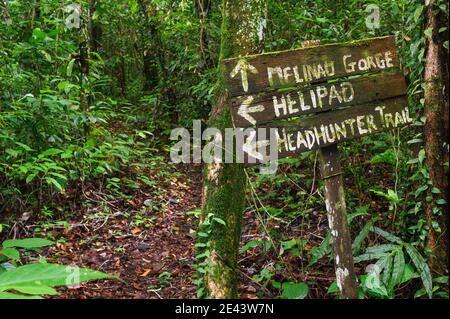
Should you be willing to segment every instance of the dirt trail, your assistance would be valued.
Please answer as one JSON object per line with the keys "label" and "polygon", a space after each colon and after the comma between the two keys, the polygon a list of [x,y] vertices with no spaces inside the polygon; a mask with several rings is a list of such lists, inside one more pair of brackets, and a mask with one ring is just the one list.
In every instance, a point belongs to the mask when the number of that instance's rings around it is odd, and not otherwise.
{"label": "dirt trail", "polygon": [[[139,218],[142,223],[136,222],[136,214],[105,214],[86,223],[86,218],[102,210],[97,206],[75,214],[70,221],[70,229],[55,229],[51,231],[57,239],[64,239],[64,243],[59,243],[45,253],[48,261],[64,264],[73,264],[115,274],[125,281],[106,280],[83,284],[79,287],[58,289],[61,293],[55,298],[195,298],[196,290],[191,280],[195,271],[193,267],[195,251],[194,246],[195,242],[192,234],[196,224],[193,216],[184,213],[199,208],[201,200],[201,175],[199,166],[184,166],[178,168],[185,173],[180,177],[168,183],[168,190],[159,202],[163,202],[164,210],[142,214]],[[138,206],[141,210],[152,203],[153,201],[137,194],[151,195],[140,189],[128,204],[135,211]],[[90,196],[95,197],[93,191]]]}

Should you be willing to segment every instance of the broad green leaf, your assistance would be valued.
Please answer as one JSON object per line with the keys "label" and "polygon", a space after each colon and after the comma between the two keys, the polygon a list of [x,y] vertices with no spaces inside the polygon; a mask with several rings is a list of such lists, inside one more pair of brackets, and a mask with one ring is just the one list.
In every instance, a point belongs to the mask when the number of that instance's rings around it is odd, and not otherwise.
{"label": "broad green leaf", "polygon": [[54,242],[47,239],[37,238],[25,238],[27,239],[13,240],[5,240],[2,244],[4,248],[10,248],[14,247],[25,248],[37,248],[49,246],[54,244]]}
{"label": "broad green leaf", "polygon": [[388,297],[389,295],[387,290],[385,286],[384,286],[381,282],[380,287],[373,288],[375,287],[370,288],[366,287],[367,290],[369,294],[370,294],[381,297]]}
{"label": "broad green leaf", "polygon": [[54,172],[48,172],[48,174],[62,179],[65,180],[67,180],[67,177],[61,174]]}
{"label": "broad green leaf", "polygon": [[420,138],[417,138],[407,141],[407,144],[411,144],[422,143],[423,141],[424,140]]}
{"label": "broad green leaf", "polygon": [[390,241],[398,244],[402,244],[403,242],[401,239],[381,229],[377,227],[374,227],[373,230],[375,233],[381,236]]}
{"label": "broad green leaf", "polygon": [[433,279],[433,282],[438,283],[444,284],[448,284],[449,280],[449,277],[447,276],[440,276],[442,277],[437,277]]}
{"label": "broad green leaf", "polygon": [[361,283],[363,287],[367,292],[370,295],[376,297],[380,297],[385,298],[389,296],[388,292],[386,288],[381,281],[375,280],[377,281],[373,281],[376,277],[371,276],[367,275],[363,275],[362,277],[361,275]]}
{"label": "broad green leaf", "polygon": [[48,286],[32,283],[34,284],[16,285],[12,288],[19,292],[32,295],[55,295],[58,293],[55,289]]}
{"label": "broad green leaf", "polygon": [[63,151],[59,149],[54,148],[50,148],[40,154],[39,153],[39,158],[42,158],[52,156],[61,153],[63,153]]}
{"label": "broad green leaf", "polygon": [[68,64],[66,72],[66,74],[69,78],[72,74],[72,72],[75,61],[75,59],[71,59],[69,63]]}
{"label": "broad green leaf", "polygon": [[339,292],[338,285],[337,287],[337,283],[335,280],[329,287],[327,291],[328,294],[336,293]]}
{"label": "broad green leaf", "polygon": [[6,292],[0,292],[0,299],[42,299],[42,297],[38,296],[30,296],[22,295]]}
{"label": "broad green leaf", "polygon": [[395,165],[397,160],[396,155],[393,150],[389,149],[384,152],[385,153],[377,154],[370,160],[371,165],[372,164],[386,163],[391,165]]}
{"label": "broad green leaf", "polygon": [[223,225],[226,226],[226,222],[222,219],[217,217],[214,217],[213,220],[218,223]]}
{"label": "broad green leaf", "polygon": [[401,282],[405,268],[405,260],[404,256],[403,251],[402,249],[398,249],[395,254],[394,259],[392,273],[392,277],[390,281],[388,286],[389,290],[392,290],[395,286]]}
{"label": "broad green leaf", "polygon": [[51,55],[44,50],[40,50],[40,51],[44,56],[48,62],[52,62],[52,60]]}
{"label": "broad green leaf", "polygon": [[0,249],[0,254],[1,254],[11,259],[17,260],[20,259],[20,252],[13,248],[5,248],[1,250]]}
{"label": "broad green leaf", "polygon": [[382,244],[380,245],[372,246],[367,248],[365,252],[365,253],[369,254],[373,254],[384,253],[388,251],[392,250],[398,247],[397,245],[391,244]]}
{"label": "broad green leaf", "polygon": [[362,243],[369,233],[373,228],[373,225],[375,221],[375,219],[373,219],[368,222],[365,225],[358,235],[355,238],[353,242],[352,247],[353,255],[356,255],[359,251]]}
{"label": "broad green leaf", "polygon": [[282,289],[283,291],[281,297],[287,299],[303,299],[307,296],[309,289],[307,284],[303,283],[295,283],[287,282],[282,284]]}
{"label": "broad green leaf", "polygon": [[368,213],[369,205],[365,205],[355,209],[355,211],[347,215],[347,220],[349,224],[351,224],[354,218],[361,216],[365,216],[369,215]]}
{"label": "broad green leaf", "polygon": [[436,194],[440,194],[441,192],[439,188],[435,187],[433,187],[431,191],[432,193]]}
{"label": "broad green leaf", "polygon": [[415,192],[415,196],[416,198],[422,193],[426,190],[428,189],[428,185],[423,185],[419,187]]}
{"label": "broad green leaf", "polygon": [[26,183],[29,184],[37,175],[37,173],[33,173],[29,175],[26,177]]}
{"label": "broad green leaf", "polygon": [[393,264],[393,256],[394,255],[391,254],[387,255],[384,269],[383,274],[383,281],[386,286],[387,287],[390,281],[392,274],[393,268],[392,270]]}
{"label": "broad green leaf", "polygon": [[34,28],[32,32],[33,37],[40,42],[47,38],[47,34],[44,32],[39,28]]}
{"label": "broad green leaf", "polygon": [[14,289],[18,287],[47,286],[52,287],[66,285],[71,285],[86,281],[107,278],[112,278],[113,276],[97,271],[69,266],[65,266],[54,264],[38,263],[25,265],[0,274],[0,290]]}
{"label": "broad green leaf", "polygon": [[400,203],[400,200],[398,196],[397,192],[393,191],[395,190],[388,189],[388,199],[390,199],[390,200],[395,202],[396,203]]}
{"label": "broad green leaf", "polygon": [[272,284],[273,287],[279,289],[283,288],[282,287],[282,283],[277,281],[273,281]]}
{"label": "broad green leaf", "polygon": [[425,288],[422,288],[417,291],[416,292],[414,296],[414,298],[419,298],[426,295],[427,293]]}
{"label": "broad green leaf", "polygon": [[197,232],[197,236],[206,238],[207,237],[209,236],[207,233],[203,232]]}
{"label": "broad green leaf", "polygon": [[14,143],[19,146],[23,148],[24,150],[29,152],[32,151],[33,151],[33,149],[27,145],[23,143],[15,141]]}
{"label": "broad green leaf", "polygon": [[258,245],[262,244],[262,241],[260,240],[252,240],[254,241],[250,241],[245,244],[245,245],[240,248],[240,252],[242,252],[246,251],[251,248],[258,246]]}
{"label": "broad green leaf", "polygon": [[405,264],[403,275],[399,284],[401,284],[405,283],[414,278],[418,278],[419,276],[414,270],[413,266],[407,263],[408,264]]}
{"label": "broad green leaf", "polygon": [[413,16],[414,16],[414,21],[417,23],[421,15],[424,8],[424,6],[422,5],[418,5],[416,9]]}
{"label": "broad green leaf", "polygon": [[63,189],[62,185],[55,179],[51,177],[47,176],[46,178],[45,176],[45,180],[46,180],[48,184],[53,184],[56,188],[56,189],[60,191],[61,190]]}
{"label": "broad green leaf", "polygon": [[415,266],[418,271],[423,283],[429,297],[430,298],[432,298],[432,294],[433,288],[432,278],[429,267],[425,260],[420,254],[412,245],[406,243],[405,247],[407,252]]}
{"label": "broad green leaf", "polygon": [[389,255],[385,254],[379,258],[375,264],[378,268],[380,272],[385,268],[387,261],[387,259]]}
{"label": "broad green leaf", "polygon": [[287,250],[292,248],[293,247],[297,244],[297,240],[296,239],[292,239],[288,241],[282,241],[281,244],[283,248],[283,249]]}
{"label": "broad green leaf", "polygon": [[311,260],[308,266],[311,266],[318,262],[320,259],[331,252],[331,246],[330,242],[331,238],[331,233],[327,231],[327,235],[319,246],[315,246],[310,252],[309,255],[311,256]]}
{"label": "broad green leaf", "polygon": [[438,291],[434,293],[434,297],[436,297],[444,299],[449,299],[449,295],[448,292],[444,291]]}

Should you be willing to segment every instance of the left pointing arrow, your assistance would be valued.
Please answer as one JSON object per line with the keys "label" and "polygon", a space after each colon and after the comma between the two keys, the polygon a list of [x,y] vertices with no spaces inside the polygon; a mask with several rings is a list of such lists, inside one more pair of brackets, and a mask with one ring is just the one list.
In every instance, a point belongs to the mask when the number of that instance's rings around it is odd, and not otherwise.
{"label": "left pointing arrow", "polygon": [[249,91],[248,90],[248,73],[246,72],[250,72],[254,74],[257,74],[258,72],[256,68],[248,63],[245,59],[240,59],[234,69],[230,72],[230,77],[233,78],[240,72],[241,74],[242,85],[245,92]]}
{"label": "left pointing arrow", "polygon": [[242,103],[239,108],[237,113],[253,125],[255,125],[256,121],[254,117],[250,115],[252,113],[261,112],[265,110],[264,106],[262,105],[250,106],[254,99],[252,96],[248,96]]}

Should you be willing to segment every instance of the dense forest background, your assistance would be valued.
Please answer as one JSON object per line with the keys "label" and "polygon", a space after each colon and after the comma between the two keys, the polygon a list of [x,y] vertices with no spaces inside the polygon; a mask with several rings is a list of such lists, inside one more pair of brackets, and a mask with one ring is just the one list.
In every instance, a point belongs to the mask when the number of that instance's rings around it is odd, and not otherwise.
{"label": "dense forest background", "polygon": [[[169,163],[170,131],[177,127],[191,128],[193,119],[201,119],[205,128],[221,89],[219,63],[223,46],[223,2],[204,0],[94,0],[84,1],[28,0],[0,0],[0,235],[4,241],[0,255],[0,292],[4,298],[20,292],[22,297],[57,294],[48,287],[30,291],[21,284],[2,284],[2,276],[34,263],[71,264],[117,275],[129,284],[111,279],[58,289],[58,297],[189,298],[212,296],[211,285],[205,284],[205,275],[214,265],[203,261],[205,242],[197,239],[210,235],[197,229],[202,197],[202,166]],[[301,47],[305,40],[319,40],[324,44],[395,34],[408,84],[409,108],[415,124],[403,129],[385,132],[341,145],[348,215],[353,239],[353,250],[361,298],[448,298],[447,222],[448,216],[448,1],[391,0],[348,1],[270,0],[266,2],[265,36],[260,51],[267,52]],[[251,169],[246,170],[246,193],[240,249],[236,263],[237,293],[244,298],[333,298],[337,296],[323,193],[323,183],[319,177],[317,151],[281,160],[277,175],[262,175]],[[375,287],[368,279],[368,264],[378,265],[381,281]],[[25,244],[17,239],[40,238],[49,241]],[[80,280],[103,278],[98,273],[87,273]],[[373,18],[374,7],[379,8],[379,26]]]}

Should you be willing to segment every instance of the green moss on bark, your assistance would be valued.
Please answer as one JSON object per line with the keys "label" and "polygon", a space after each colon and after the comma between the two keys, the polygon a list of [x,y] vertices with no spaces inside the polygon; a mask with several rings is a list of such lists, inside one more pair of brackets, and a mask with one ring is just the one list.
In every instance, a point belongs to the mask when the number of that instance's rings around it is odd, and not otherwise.
{"label": "green moss on bark", "polygon": [[[204,178],[204,201],[202,209],[202,221],[209,221],[200,225],[200,230],[208,234],[208,238],[204,239],[202,244],[206,246],[203,250],[206,254],[206,270],[203,275],[202,283],[207,298],[237,298],[237,279],[236,270],[241,231],[242,216],[244,210],[246,186],[246,179],[242,164],[229,164],[215,163],[205,165]],[[223,16],[221,50],[220,59],[249,54],[259,52],[263,38],[262,34],[265,22],[267,7],[266,0],[223,0]],[[229,106],[229,101],[224,84],[224,68],[220,65],[219,74],[219,87],[216,104],[212,111],[208,126],[218,128],[224,134],[225,128],[233,128]],[[217,218],[225,223],[214,222],[214,218]]]}

